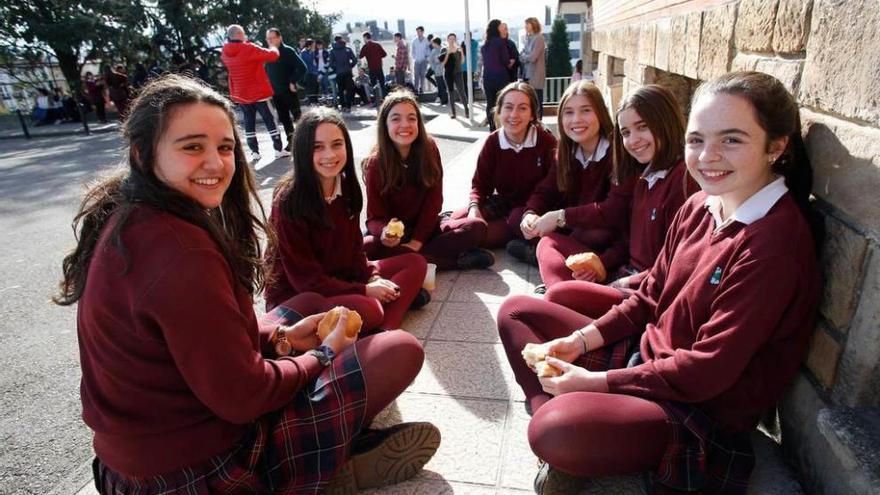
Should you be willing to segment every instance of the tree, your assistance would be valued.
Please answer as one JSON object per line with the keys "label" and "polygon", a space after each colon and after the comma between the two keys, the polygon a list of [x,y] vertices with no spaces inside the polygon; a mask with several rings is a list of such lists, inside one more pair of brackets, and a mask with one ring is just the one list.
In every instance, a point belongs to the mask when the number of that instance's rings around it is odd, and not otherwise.
{"label": "tree", "polygon": [[549,42],[547,66],[547,77],[557,77],[570,76],[572,72],[570,57],[568,35],[566,31],[566,24],[562,17],[558,15],[553,24]]}

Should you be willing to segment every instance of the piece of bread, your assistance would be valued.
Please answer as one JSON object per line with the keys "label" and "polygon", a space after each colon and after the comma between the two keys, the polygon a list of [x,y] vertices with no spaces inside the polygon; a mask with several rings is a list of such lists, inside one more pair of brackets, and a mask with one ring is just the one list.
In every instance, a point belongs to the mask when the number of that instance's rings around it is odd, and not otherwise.
{"label": "piece of bread", "polygon": [[362,325],[362,319],[358,312],[341,306],[337,306],[327,312],[318,325],[317,334],[322,342],[334,329],[340,316],[345,312],[349,315],[346,323],[346,335],[350,338],[357,336],[361,329]]}
{"label": "piece of bread", "polygon": [[552,365],[546,361],[539,361],[535,366],[535,370],[538,377],[555,377],[560,376],[564,373],[560,369]]}
{"label": "piece of bread", "polygon": [[402,237],[405,231],[405,227],[403,222],[396,219],[392,219],[386,226],[386,235],[393,237]]}
{"label": "piece of bread", "polygon": [[596,273],[597,277],[596,282],[604,282],[607,277],[607,273],[603,264],[599,256],[592,252],[587,252],[569,256],[566,260],[566,266],[573,271],[579,271],[589,267]]}

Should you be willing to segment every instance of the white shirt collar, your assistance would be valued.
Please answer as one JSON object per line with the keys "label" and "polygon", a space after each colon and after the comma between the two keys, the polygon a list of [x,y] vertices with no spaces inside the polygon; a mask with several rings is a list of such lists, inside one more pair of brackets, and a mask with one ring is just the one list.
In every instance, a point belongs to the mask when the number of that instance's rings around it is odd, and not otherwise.
{"label": "white shirt collar", "polygon": [[331,196],[324,198],[327,204],[332,203],[338,197],[342,196],[342,185],[341,174],[336,176],[334,190]]}
{"label": "white shirt collar", "polygon": [[591,156],[587,158],[584,154],[583,148],[581,146],[577,146],[575,157],[581,164],[584,170],[588,167],[590,163],[597,162],[603,159],[610,148],[610,144],[606,138],[601,136],[599,141]]}
{"label": "white shirt collar", "polygon": [[502,150],[506,150],[511,149],[518,153],[523,149],[535,147],[537,143],[537,130],[534,125],[530,125],[529,130],[523,143],[518,145],[510,142],[507,138],[503,128],[499,130],[499,145]]}
{"label": "white shirt collar", "polygon": [[722,205],[720,196],[708,196],[705,205],[712,215],[716,225],[715,233],[735,222],[739,222],[748,225],[764,217],[769,211],[788,190],[783,177],[779,176],[772,182],[754,194],[745,201],[729,216],[727,220],[723,220],[721,214]]}
{"label": "white shirt collar", "polygon": [[669,169],[654,171],[650,171],[650,164],[644,170],[641,178],[647,182],[649,191],[659,181],[666,178],[669,172]]}

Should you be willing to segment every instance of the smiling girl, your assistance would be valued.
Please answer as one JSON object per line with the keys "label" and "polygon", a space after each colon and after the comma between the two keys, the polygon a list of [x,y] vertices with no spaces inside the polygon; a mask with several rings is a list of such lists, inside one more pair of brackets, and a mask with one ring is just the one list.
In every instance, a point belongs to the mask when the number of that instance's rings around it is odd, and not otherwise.
{"label": "smiling girl", "polygon": [[537,97],[533,89],[527,83],[515,82],[507,85],[498,95],[498,116],[501,127],[488,137],[480,153],[472,182],[469,207],[454,212],[452,219],[470,218],[481,219],[487,222],[488,228],[486,237],[482,245],[490,249],[504,246],[513,238],[522,236],[519,227],[527,202],[537,184],[547,175],[555,160],[557,142],[553,134],[543,127],[539,121]]}
{"label": "smiling girl", "polygon": [[[364,162],[364,170],[367,198],[367,227],[371,234],[364,239],[364,245],[369,259],[380,259],[399,254],[418,252],[441,270],[457,269],[486,268],[495,262],[491,252],[477,247],[486,234],[486,222],[471,218],[449,219],[441,223],[439,215],[443,202],[441,157],[435,142],[426,132],[417,101],[410,92],[398,91],[387,96],[379,112],[377,144]],[[403,222],[405,229],[403,236],[388,236],[387,225],[394,218]]]}
{"label": "smiling girl", "polygon": [[266,288],[267,310],[298,293],[316,292],[326,297],[333,305],[341,305],[358,311],[363,318],[365,330],[399,328],[405,312],[419,293],[426,273],[426,260],[414,252],[368,263],[363,244],[363,237],[358,224],[363,198],[355,172],[351,140],[341,116],[333,110],[317,109],[301,117],[295,136],[293,169],[277,184],[270,221],[278,236],[278,242],[268,250],[277,277]]}
{"label": "smiling girl", "polygon": [[[87,194],[73,224],[79,231],[77,248],[64,259],[59,305],[78,304],[77,327],[82,372],[81,395],[84,422],[94,431],[94,483],[99,494],[183,494],[301,492],[325,489],[335,472],[382,472],[384,483],[400,481],[418,471],[439,443],[439,431],[427,423],[403,424],[381,432],[369,431],[369,443],[361,433],[372,418],[404,390],[422,366],[423,352],[417,340],[405,332],[391,332],[357,341],[346,336],[344,317],[322,342],[315,332],[327,303],[317,294],[301,293],[258,320],[252,302],[264,279],[260,256],[260,233],[272,237],[250,207],[262,212],[253,176],[245,158],[231,103],[203,84],[174,74],[153,81],[141,90],[124,124],[128,163],[118,172],[95,185]],[[339,475],[334,490],[367,488]],[[390,453],[402,462],[384,462]]]}
{"label": "smiling girl", "polygon": [[[749,438],[759,419],[776,403],[797,371],[813,327],[820,290],[815,248],[822,236],[809,205],[812,173],[801,136],[797,103],[779,80],[760,72],[729,73],[701,86],[695,94],[687,128],[685,158],[687,169],[704,190],[688,199],[676,215],[657,261],[636,293],[595,321],[558,305],[552,310],[529,304],[523,296],[508,299],[500,309],[499,329],[512,366],[534,412],[527,435],[533,451],[546,462],[535,479],[538,493],[550,493],[573,480],[567,475],[598,476],[653,470],[652,483],[680,490],[698,490],[704,493],[745,493],[754,460]],[[563,371],[559,377],[537,379],[518,353],[527,342],[547,342],[548,363]],[[641,335],[639,348],[628,347],[633,337]]]}
{"label": "smiling girl", "polygon": [[603,281],[590,269],[574,273],[565,266],[565,256],[585,251],[572,243],[553,234],[542,240],[538,248],[542,276],[549,289],[545,299],[562,304],[593,318],[599,317],[614,305],[630,295],[647,275],[662,247],[668,230],[677,211],[690,195],[699,189],[687,172],[683,157],[684,126],[685,121],[674,95],[661,85],[647,85],[639,88],[622,101],[614,130],[615,156],[613,179],[615,184],[628,184],[628,194],[620,194],[621,187],[613,188],[608,201],[585,215],[587,224],[618,224],[627,234],[619,257],[612,256],[614,249],[607,250],[599,256],[609,273]]}

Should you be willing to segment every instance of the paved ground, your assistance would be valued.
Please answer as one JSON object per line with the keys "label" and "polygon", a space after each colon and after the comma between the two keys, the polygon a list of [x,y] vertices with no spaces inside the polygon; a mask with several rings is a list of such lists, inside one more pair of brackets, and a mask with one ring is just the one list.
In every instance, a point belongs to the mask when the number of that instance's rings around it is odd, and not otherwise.
{"label": "paved ground", "polygon": [[[0,359],[0,388],[3,392],[0,427],[4,448],[0,453],[0,493],[94,495],[88,463],[92,456],[90,434],[79,418],[79,374],[73,309],[56,307],[46,302],[58,277],[61,256],[72,242],[69,224],[83,181],[116,158],[117,139],[114,134],[84,138],[4,142],[0,151],[0,227],[8,239],[0,245]],[[427,358],[421,373],[407,391],[376,420],[380,424],[392,424],[401,420],[430,420],[439,426],[444,437],[439,451],[416,480],[373,492],[379,494],[475,494],[528,493],[537,463],[527,444],[525,433],[528,418],[494,327],[498,306],[508,295],[529,293],[539,280],[537,269],[511,260],[504,252],[497,252],[498,263],[489,271],[440,274],[432,303],[408,316],[403,326],[423,341]],[[425,106],[431,119],[427,127],[438,139],[445,170],[446,209],[465,205],[470,179],[485,129],[470,130],[463,119],[452,120],[437,106]],[[756,478],[763,479],[753,493],[799,494],[781,462],[762,462]],[[638,477],[595,480],[584,494],[642,494]],[[375,127],[368,121],[351,122],[356,160],[362,158],[373,142]],[[285,163],[266,160],[257,165],[262,194],[267,198],[275,181],[286,169]],[[774,455],[771,448],[761,458]],[[260,146],[270,150],[268,141]]]}

